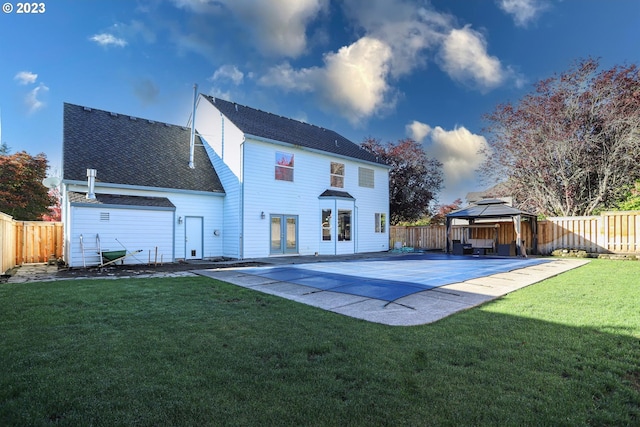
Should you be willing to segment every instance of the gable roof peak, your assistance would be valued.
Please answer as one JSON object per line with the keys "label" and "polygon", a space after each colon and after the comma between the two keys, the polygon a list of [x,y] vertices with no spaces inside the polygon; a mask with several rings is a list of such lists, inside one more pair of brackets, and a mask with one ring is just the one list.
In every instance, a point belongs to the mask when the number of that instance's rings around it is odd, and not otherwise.
{"label": "gable roof peak", "polygon": [[336,132],[313,124],[286,117],[210,96],[201,94],[207,100],[245,134],[269,141],[283,142],[292,145],[353,159],[386,166],[384,162],[370,152]]}

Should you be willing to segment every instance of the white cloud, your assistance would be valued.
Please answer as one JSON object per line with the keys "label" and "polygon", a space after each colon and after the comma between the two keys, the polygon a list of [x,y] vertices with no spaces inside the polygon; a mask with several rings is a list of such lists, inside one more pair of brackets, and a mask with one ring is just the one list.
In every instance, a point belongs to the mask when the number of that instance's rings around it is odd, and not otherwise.
{"label": "white cloud", "polygon": [[380,110],[389,99],[387,98],[390,88],[387,82],[390,67],[389,62],[392,55],[390,47],[384,43],[376,39],[365,37],[353,44],[342,48],[336,53],[330,53],[325,56],[325,67],[323,71],[323,89],[321,95],[330,105],[338,108],[352,123],[356,123]]}
{"label": "white cloud", "polygon": [[25,98],[25,103],[28,109],[29,114],[34,113],[39,110],[43,108],[46,104],[39,98],[45,94],[49,91],[48,87],[41,82],[39,85],[29,92]]}
{"label": "white cloud", "polygon": [[38,77],[38,74],[33,73],[29,71],[20,71],[22,72],[18,72],[14,77],[14,80],[17,80],[19,84],[24,85],[32,84],[35,83]]}
{"label": "white cloud", "polygon": [[498,0],[498,5],[505,13],[512,15],[516,26],[525,27],[531,22],[533,21],[548,7],[545,1],[539,0]]}
{"label": "white cloud", "polygon": [[399,77],[425,65],[427,61],[427,51],[438,46],[453,24],[453,18],[449,15],[441,13],[425,7],[418,7],[415,3],[407,2],[403,0],[348,0],[344,2],[345,12],[359,29],[363,30],[367,36],[377,39],[390,46],[392,52],[391,65],[391,73],[393,77]]}
{"label": "white cloud", "polygon": [[363,37],[351,45],[342,47],[336,52],[325,54],[323,67],[313,67],[296,70],[286,63],[273,68],[259,80],[260,84],[279,87],[286,90],[316,93],[322,100],[326,109],[336,110],[354,124],[386,108],[394,102],[389,97],[391,89],[387,82],[392,52],[389,46],[379,40],[367,37]]}
{"label": "white cloud", "polygon": [[306,26],[322,11],[328,7],[328,0],[266,0],[262,1],[248,0],[228,0],[227,5],[236,15],[249,24],[249,28],[255,33],[255,40],[265,53],[272,55],[292,57],[297,57],[305,51],[307,45]]}
{"label": "white cloud", "polygon": [[113,45],[114,46],[123,47],[127,45],[127,41],[122,38],[119,38],[111,34],[107,33],[103,33],[99,34],[96,34],[90,37],[90,40],[93,41],[102,46],[109,46]]}
{"label": "white cloud", "polygon": [[329,0],[172,0],[177,7],[188,9],[198,13],[220,14],[225,12],[229,12],[236,17],[241,26],[252,35],[255,43],[260,49],[263,54],[296,58],[303,53],[307,46],[307,25],[323,11],[328,8]]}
{"label": "white cloud", "polygon": [[[455,16],[437,11],[427,1],[401,0],[346,0],[330,5],[328,0],[172,0],[173,4],[198,15],[198,25],[191,25],[195,30],[184,36],[174,28],[173,40],[183,49],[196,52],[217,62],[219,53],[212,41],[218,37],[218,33],[207,33],[212,15],[217,19],[229,19],[229,25],[224,29],[234,37],[240,32],[244,40],[254,44],[263,55],[288,58],[260,73],[256,80],[260,85],[275,87],[288,91],[309,93],[318,99],[322,107],[346,118],[355,124],[393,108],[399,93],[395,87],[396,82],[401,78],[427,66],[429,61],[437,59],[443,70],[456,81],[484,92],[505,83],[512,75],[511,69],[502,65],[497,58],[487,53],[487,43],[483,36],[469,27],[458,29]],[[320,20],[330,7],[341,7],[354,32],[354,41],[346,43],[339,49],[326,52],[321,63],[298,66],[294,60],[308,51],[308,35],[309,25]],[[227,79],[237,85],[241,72],[225,66],[218,69],[210,80],[220,83]],[[314,41],[318,41],[323,29],[314,29]]]}
{"label": "white cloud", "polygon": [[414,121],[406,126],[407,134],[416,141],[424,143],[428,155],[437,159],[443,164],[444,184],[445,188],[443,193],[453,200],[458,197],[463,198],[467,192],[472,190],[472,188],[477,181],[476,172],[484,160],[484,155],[478,154],[480,150],[489,148],[484,136],[474,134],[464,127],[457,127],[452,130],[446,130],[439,126],[433,127],[418,121]]}
{"label": "white cloud", "polygon": [[214,82],[217,81],[223,81],[227,80],[232,82],[233,84],[237,85],[241,84],[244,78],[244,74],[234,65],[223,65],[216,70],[209,80]]}
{"label": "white cloud", "polygon": [[427,124],[419,122],[414,120],[413,122],[406,126],[406,130],[408,135],[414,140],[418,142],[423,142],[424,140],[433,129]]}
{"label": "white cloud", "polygon": [[498,58],[487,53],[487,43],[483,35],[467,25],[461,29],[452,29],[442,44],[440,55],[440,66],[453,80],[483,91],[490,90],[502,84],[509,76]]}
{"label": "white cloud", "polygon": [[313,92],[317,81],[319,80],[318,75],[322,73],[321,69],[317,67],[304,68],[297,70],[292,67],[289,62],[284,62],[269,69],[263,76],[258,79],[259,83],[265,86],[274,86],[288,91],[301,92]]}

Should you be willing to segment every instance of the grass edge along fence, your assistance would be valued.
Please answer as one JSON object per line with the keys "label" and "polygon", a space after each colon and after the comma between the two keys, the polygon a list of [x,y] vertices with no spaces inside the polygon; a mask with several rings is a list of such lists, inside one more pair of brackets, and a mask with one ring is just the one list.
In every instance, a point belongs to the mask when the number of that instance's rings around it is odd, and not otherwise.
{"label": "grass edge along fence", "polygon": [[[562,217],[551,217],[538,222],[538,253],[545,255],[551,254],[554,250],[563,249],[580,250],[591,253],[640,254],[640,211],[608,211],[596,216]],[[395,247],[397,243],[404,246],[430,250],[444,250],[446,243],[446,232],[444,224],[432,226],[390,226],[390,249]],[[498,244],[508,244],[515,240],[515,234],[512,223],[508,221],[482,222],[477,220],[476,224],[486,224],[487,228],[478,228],[470,229],[471,234],[470,238],[494,238],[495,231],[491,225],[498,223]],[[523,221],[522,237],[530,254],[532,237],[530,224]],[[453,225],[452,239],[460,240],[465,227]]]}

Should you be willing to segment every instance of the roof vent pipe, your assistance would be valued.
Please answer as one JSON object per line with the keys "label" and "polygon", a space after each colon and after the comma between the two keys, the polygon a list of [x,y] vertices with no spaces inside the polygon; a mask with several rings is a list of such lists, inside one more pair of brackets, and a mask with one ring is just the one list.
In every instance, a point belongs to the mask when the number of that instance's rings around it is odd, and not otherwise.
{"label": "roof vent pipe", "polygon": [[195,117],[196,113],[197,91],[198,85],[194,84],[193,108],[192,113],[191,128],[190,143],[189,164],[189,168],[193,169],[195,168],[194,159],[195,135]]}
{"label": "roof vent pipe", "polygon": [[87,199],[96,199],[95,190],[95,185],[96,169],[87,169],[88,185],[88,192],[86,196]]}

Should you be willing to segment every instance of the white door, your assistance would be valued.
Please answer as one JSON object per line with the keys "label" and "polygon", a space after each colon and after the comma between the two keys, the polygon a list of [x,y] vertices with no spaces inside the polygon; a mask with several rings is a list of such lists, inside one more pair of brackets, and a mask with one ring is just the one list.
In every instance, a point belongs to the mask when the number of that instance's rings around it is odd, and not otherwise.
{"label": "white door", "polygon": [[185,217],[185,259],[202,259],[203,243],[203,217]]}

